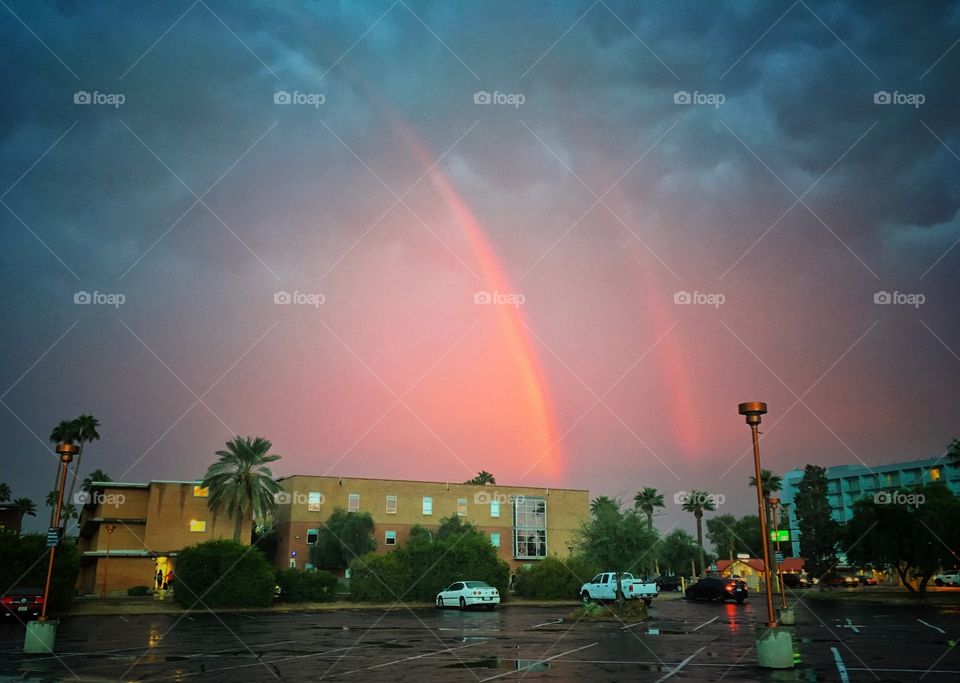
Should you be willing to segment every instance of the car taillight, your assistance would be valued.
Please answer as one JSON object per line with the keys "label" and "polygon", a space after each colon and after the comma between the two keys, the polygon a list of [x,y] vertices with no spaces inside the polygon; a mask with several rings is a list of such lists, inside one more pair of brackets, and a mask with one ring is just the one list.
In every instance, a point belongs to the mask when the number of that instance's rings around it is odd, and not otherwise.
{"label": "car taillight", "polygon": [[36,596],[35,598],[35,602],[41,603],[44,602],[44,597],[42,596]]}
{"label": "car taillight", "polygon": [[732,591],[735,589],[735,585],[733,584],[726,584],[725,588],[726,588],[727,591]]}
{"label": "car taillight", "polygon": [[11,605],[13,602],[13,598],[9,596],[4,596],[0,601],[2,604],[7,605]]}
{"label": "car taillight", "polygon": [[630,591],[628,592],[633,592],[634,588],[634,586],[632,585],[630,585],[628,590]]}

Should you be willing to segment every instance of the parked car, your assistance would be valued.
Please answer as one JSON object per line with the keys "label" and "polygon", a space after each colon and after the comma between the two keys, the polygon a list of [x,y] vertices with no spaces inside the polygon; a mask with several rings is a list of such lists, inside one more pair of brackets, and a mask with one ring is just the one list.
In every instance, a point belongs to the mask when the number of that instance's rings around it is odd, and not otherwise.
{"label": "parked car", "polygon": [[857,587],[859,584],[859,580],[854,575],[838,574],[830,574],[823,579],[830,587],[837,588],[846,588]]}
{"label": "parked car", "polygon": [[956,571],[951,571],[936,575],[933,581],[936,586],[960,586],[960,572]]}
{"label": "parked car", "polygon": [[707,600],[720,601],[735,600],[739,604],[748,598],[748,590],[745,582],[740,580],[713,576],[707,576],[686,588],[685,598],[689,600]]}
{"label": "parked car", "polygon": [[[606,572],[597,575],[590,581],[582,585],[580,589],[580,597],[584,602],[591,601],[616,600],[617,576],[616,572]],[[659,590],[657,582],[645,582],[636,578],[630,573],[622,573],[621,578],[621,587],[626,600],[642,599],[648,605],[652,604],[652,599],[656,596]]]}
{"label": "parked car", "polygon": [[787,573],[782,576],[784,585],[789,588],[796,589],[807,588],[811,585],[809,580],[801,575],[796,573]]}
{"label": "parked car", "polygon": [[39,616],[42,610],[44,601],[44,593],[42,589],[36,588],[17,588],[8,590],[0,599],[2,605],[4,618],[11,618],[15,616],[24,619]]}
{"label": "parked car", "polygon": [[500,596],[498,590],[481,581],[456,581],[436,595],[436,606],[441,609],[446,607],[457,606],[462,610],[474,605],[481,605],[493,610],[500,602]]}
{"label": "parked car", "polygon": [[681,581],[680,577],[662,575],[656,579],[655,582],[660,591],[681,591]]}
{"label": "parked car", "polygon": [[875,577],[866,575],[858,575],[856,578],[860,586],[873,586],[878,585],[878,581]]}

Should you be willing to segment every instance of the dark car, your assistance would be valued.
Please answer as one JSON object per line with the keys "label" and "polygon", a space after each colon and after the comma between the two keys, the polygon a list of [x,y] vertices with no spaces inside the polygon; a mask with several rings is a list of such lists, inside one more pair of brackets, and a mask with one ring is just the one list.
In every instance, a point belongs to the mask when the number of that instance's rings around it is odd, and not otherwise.
{"label": "dark car", "polygon": [[793,573],[786,573],[788,574],[783,574],[782,579],[785,586],[794,589],[807,588],[810,586],[810,582],[804,577],[799,574]]}
{"label": "dark car", "polygon": [[860,575],[856,577],[856,578],[861,586],[873,586],[878,585],[878,581],[875,577],[871,576],[864,575]]}
{"label": "dark car", "polygon": [[0,604],[3,608],[3,614],[5,618],[16,617],[23,619],[39,616],[43,608],[44,594],[42,589],[24,588],[10,589],[0,599]]}
{"label": "dark car", "polygon": [[679,591],[681,586],[681,578],[674,576],[668,576],[662,575],[655,580],[657,586],[660,591]]}
{"label": "dark car", "polygon": [[705,600],[720,601],[735,600],[738,604],[743,602],[748,597],[748,590],[745,582],[730,578],[708,576],[701,579],[696,583],[689,586],[684,593],[687,600]]}

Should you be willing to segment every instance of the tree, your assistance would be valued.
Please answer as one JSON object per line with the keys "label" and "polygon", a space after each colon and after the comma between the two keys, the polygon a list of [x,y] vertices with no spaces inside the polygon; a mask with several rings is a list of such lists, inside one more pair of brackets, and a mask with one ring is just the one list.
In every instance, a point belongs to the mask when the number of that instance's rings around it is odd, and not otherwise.
{"label": "tree", "polygon": [[449,517],[441,519],[437,533],[437,540],[459,537],[466,533],[477,533],[478,531],[474,525],[468,522],[464,522],[459,515],[454,514]]}
{"label": "tree", "polygon": [[615,513],[619,514],[620,510],[620,502],[607,496],[599,496],[590,502],[590,514],[594,516],[598,516],[609,513]]}
{"label": "tree", "polygon": [[955,565],[959,559],[950,549],[960,545],[960,532],[955,523],[960,516],[960,502],[942,482],[914,487],[907,492],[899,491],[884,498],[865,498],[854,503],[852,519],[843,527],[843,543],[849,561],[862,566],[894,566],[903,584],[912,593],[924,593],[931,577],[941,568]]}
{"label": "tree", "polygon": [[801,539],[802,554],[807,570],[817,577],[821,577],[835,565],[837,560],[836,554],[840,536],[839,525],[832,518],[831,509],[828,498],[828,482],[825,468],[808,464],[804,470],[804,474],[798,485],[798,490],[795,498],[794,507]]}
{"label": "tree", "polygon": [[649,529],[653,530],[653,519],[655,508],[665,508],[664,496],[658,492],[656,488],[649,487],[645,487],[635,495],[634,500],[635,507],[646,515],[647,523]]}
{"label": "tree", "polygon": [[703,544],[702,519],[704,511],[715,511],[715,507],[713,495],[705,491],[699,490],[695,490],[686,496],[682,505],[682,509],[687,512],[692,512],[696,520],[697,542],[700,547],[700,554],[701,576],[704,572],[705,562],[705,554]]}
{"label": "tree", "polygon": [[9,485],[3,482],[0,482],[0,502],[5,502],[10,501],[12,494],[11,487],[10,489]]}
{"label": "tree", "polygon": [[[765,498],[769,498],[772,493],[779,492],[782,487],[782,478],[771,471],[766,469],[761,469],[761,481],[763,488],[763,493]],[[749,486],[756,488],[756,477],[752,475],[749,479]]]}
{"label": "tree", "polygon": [[81,486],[81,490],[87,493],[90,493],[93,483],[98,482],[110,482],[114,480],[104,471],[98,468],[91,472],[87,477],[82,480]]}
{"label": "tree", "polygon": [[29,498],[18,498],[13,501],[13,504],[19,508],[21,517],[21,523],[24,516],[28,516],[36,517],[37,509],[36,504]]}
{"label": "tree", "polygon": [[688,567],[699,558],[701,549],[691,535],[682,529],[676,529],[665,536],[659,543],[658,552],[660,564],[669,573],[673,575],[684,575]]}
{"label": "tree", "polygon": [[[61,525],[65,526],[68,521],[79,516],[76,506],[72,503],[64,502],[60,511],[61,516],[60,521]],[[59,493],[57,490],[51,490],[45,498],[45,505],[49,507],[53,510],[56,506]],[[51,515],[51,527],[53,523],[53,515]]]}
{"label": "tree", "polygon": [[622,588],[622,576],[624,572],[630,572],[654,547],[657,541],[656,533],[648,528],[645,521],[635,509],[622,512],[617,509],[611,510],[609,504],[601,504],[588,522],[583,525],[579,531],[579,547],[586,557],[607,571],[616,572],[617,588],[616,592],[618,605],[622,608],[625,600]]}
{"label": "tree", "polygon": [[475,477],[464,482],[464,484],[473,485],[495,485],[496,483],[495,477],[490,473],[485,470],[481,470]]}
{"label": "tree", "polygon": [[99,421],[91,415],[85,414],[81,414],[72,422],[73,430],[73,437],[77,443],[79,449],[75,460],[73,464],[73,474],[69,490],[66,495],[65,500],[73,504],[74,498],[73,497],[81,465],[84,449],[84,444],[87,443],[100,440],[100,435],[97,430],[100,425]]}
{"label": "tree", "polygon": [[374,522],[370,513],[351,513],[341,508],[336,508],[319,531],[317,543],[311,548],[311,562],[318,568],[330,570],[341,570],[349,566],[353,560],[372,552],[377,548],[374,538]]}
{"label": "tree", "polygon": [[737,520],[735,516],[730,514],[723,514],[708,519],[706,523],[708,540],[712,543],[718,556],[727,555],[729,560],[733,561],[738,545],[738,538],[736,530]]}
{"label": "tree", "polygon": [[220,459],[209,467],[201,484],[209,489],[208,507],[212,510],[223,509],[235,520],[234,541],[240,541],[243,517],[250,510],[254,520],[262,520],[272,517],[276,509],[275,495],[281,490],[279,484],[274,479],[268,464],[280,459],[279,455],[269,454],[273,443],[262,437],[236,437],[226,443],[226,450],[216,451]]}

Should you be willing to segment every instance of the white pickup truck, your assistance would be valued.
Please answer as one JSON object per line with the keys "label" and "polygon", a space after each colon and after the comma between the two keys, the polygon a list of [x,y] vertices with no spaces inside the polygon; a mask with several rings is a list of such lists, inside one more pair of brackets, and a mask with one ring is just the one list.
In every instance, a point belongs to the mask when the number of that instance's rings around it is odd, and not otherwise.
{"label": "white pickup truck", "polygon": [[[617,587],[616,572],[606,572],[597,575],[590,581],[582,585],[580,591],[580,598],[584,601],[615,600]],[[659,590],[655,582],[645,582],[635,578],[629,573],[623,573],[621,577],[621,586],[626,600],[642,599],[647,605],[651,604],[653,598],[657,596]]]}

